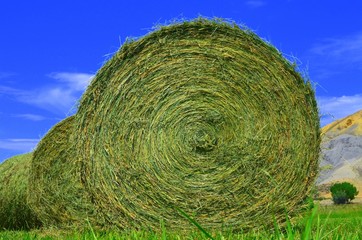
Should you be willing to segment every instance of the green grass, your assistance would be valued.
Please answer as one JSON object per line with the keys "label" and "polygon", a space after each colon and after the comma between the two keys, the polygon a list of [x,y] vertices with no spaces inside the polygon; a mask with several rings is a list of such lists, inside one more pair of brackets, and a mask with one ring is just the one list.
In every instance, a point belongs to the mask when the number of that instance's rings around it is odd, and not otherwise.
{"label": "green grass", "polygon": [[334,205],[330,206],[320,207],[319,214],[320,221],[323,223],[324,222],[325,233],[332,232],[333,236],[339,236],[344,237],[342,239],[362,239],[362,204],[348,204],[346,205]]}
{"label": "green grass", "polygon": [[36,230],[28,232],[22,231],[6,231],[0,232],[0,240],[15,239],[30,239],[28,240],[39,239],[47,240],[54,239],[82,239],[86,240],[105,239],[129,239],[133,240],[146,239],[187,239],[191,240],[202,239],[229,240],[240,239],[311,239],[362,239],[362,204],[349,204],[345,205],[318,206],[311,211],[305,218],[298,223],[294,225],[288,222],[285,228],[282,229],[276,224],[273,231],[259,231],[246,233],[218,232],[209,232],[192,219],[191,217],[184,213],[184,217],[188,219],[195,227],[194,231],[184,232],[171,232],[166,230],[162,221],[160,224],[160,231],[156,232],[148,231],[118,231],[116,230],[104,232],[100,231],[94,231],[91,226],[84,232],[70,232],[52,229],[48,230]]}

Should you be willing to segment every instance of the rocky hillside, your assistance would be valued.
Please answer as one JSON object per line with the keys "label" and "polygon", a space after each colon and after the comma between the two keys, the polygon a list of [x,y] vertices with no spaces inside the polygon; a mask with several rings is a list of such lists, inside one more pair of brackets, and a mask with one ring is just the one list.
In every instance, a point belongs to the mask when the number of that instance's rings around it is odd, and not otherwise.
{"label": "rocky hillside", "polygon": [[322,144],[321,146],[322,150],[320,166],[321,170],[317,183],[321,196],[329,196],[328,191],[330,185],[336,182],[345,181],[353,183],[358,189],[360,193],[358,197],[362,197],[362,110],[344,118],[336,121],[322,128]]}

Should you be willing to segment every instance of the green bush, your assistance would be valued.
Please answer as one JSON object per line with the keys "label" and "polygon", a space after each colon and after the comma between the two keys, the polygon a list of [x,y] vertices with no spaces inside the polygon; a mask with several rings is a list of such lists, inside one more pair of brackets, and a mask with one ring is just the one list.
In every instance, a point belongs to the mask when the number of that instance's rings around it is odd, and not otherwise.
{"label": "green bush", "polygon": [[358,194],[357,188],[352,184],[347,182],[344,182],[340,183],[336,183],[330,187],[330,191],[332,195],[333,202],[336,204],[344,204],[349,202],[355,198]]}
{"label": "green bush", "polygon": [[333,202],[336,204],[346,204],[348,202],[348,198],[346,192],[344,191],[338,191],[333,194],[332,195]]}

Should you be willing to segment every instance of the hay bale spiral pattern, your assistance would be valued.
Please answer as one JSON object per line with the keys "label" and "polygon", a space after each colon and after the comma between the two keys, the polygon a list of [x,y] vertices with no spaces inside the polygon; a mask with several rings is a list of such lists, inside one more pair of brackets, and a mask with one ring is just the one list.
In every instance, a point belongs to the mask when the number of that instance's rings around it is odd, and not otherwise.
{"label": "hay bale spiral pattern", "polygon": [[81,162],[82,179],[96,207],[108,222],[122,228],[137,227],[158,228],[160,220],[164,220],[167,227],[184,229],[192,226],[174,209],[179,208],[192,216],[205,227],[220,228],[224,225],[236,229],[256,227],[273,222],[274,217],[282,223],[286,209],[291,217],[298,214],[316,176],[319,150],[319,117],[313,90],[309,82],[305,81],[290,63],[273,47],[251,32],[228,23],[201,19],[193,21],[175,24],[161,28],[136,41],[126,43],[98,73],[82,98],[76,120],[75,138],[76,146],[74,154]]}

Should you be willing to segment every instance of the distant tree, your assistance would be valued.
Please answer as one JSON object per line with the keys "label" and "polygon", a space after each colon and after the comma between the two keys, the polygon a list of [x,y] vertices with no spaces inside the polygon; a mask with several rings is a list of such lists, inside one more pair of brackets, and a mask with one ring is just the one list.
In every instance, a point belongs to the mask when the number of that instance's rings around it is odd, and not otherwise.
{"label": "distant tree", "polygon": [[341,183],[337,183],[333,184],[330,188],[330,191],[332,195],[333,202],[336,204],[345,204],[349,202],[355,198],[358,194],[357,188],[352,184],[348,182],[343,182]]}

